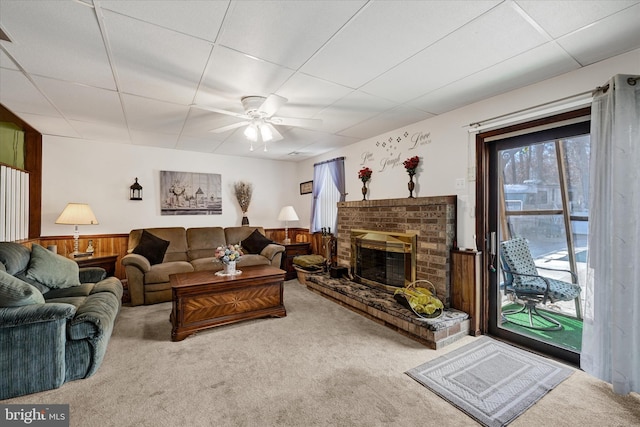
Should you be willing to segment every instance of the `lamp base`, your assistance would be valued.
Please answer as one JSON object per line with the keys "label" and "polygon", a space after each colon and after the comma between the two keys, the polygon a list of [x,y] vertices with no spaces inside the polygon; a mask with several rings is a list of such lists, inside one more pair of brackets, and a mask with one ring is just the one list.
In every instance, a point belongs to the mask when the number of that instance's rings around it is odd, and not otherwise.
{"label": "lamp base", "polygon": [[291,240],[290,238],[286,238],[281,242],[286,245],[291,244]]}

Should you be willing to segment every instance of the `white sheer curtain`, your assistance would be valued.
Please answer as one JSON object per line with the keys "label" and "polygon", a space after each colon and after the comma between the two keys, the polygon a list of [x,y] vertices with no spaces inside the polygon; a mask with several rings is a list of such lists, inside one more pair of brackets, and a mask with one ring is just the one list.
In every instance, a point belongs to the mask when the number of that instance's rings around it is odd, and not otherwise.
{"label": "white sheer curtain", "polygon": [[581,368],[588,373],[612,384],[614,393],[627,394],[632,391],[640,392],[640,185],[640,82],[637,76],[616,75],[594,97],[591,116],[591,137],[589,247],[587,281],[583,336],[581,355]]}
{"label": "white sheer curtain", "polygon": [[[344,157],[341,157],[319,163],[314,165],[314,175],[313,194],[310,225],[310,229],[311,233],[320,231],[324,227],[331,227],[337,234],[337,202],[345,200],[345,186]],[[326,188],[330,186],[334,188]]]}

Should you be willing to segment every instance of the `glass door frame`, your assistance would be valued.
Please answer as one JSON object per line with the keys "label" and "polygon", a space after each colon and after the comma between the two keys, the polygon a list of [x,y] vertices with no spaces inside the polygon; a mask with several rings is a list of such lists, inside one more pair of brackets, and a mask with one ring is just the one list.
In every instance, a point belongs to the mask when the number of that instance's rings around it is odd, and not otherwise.
{"label": "glass door frame", "polygon": [[585,108],[565,113],[550,117],[491,131],[476,134],[476,166],[477,170],[476,193],[476,230],[478,238],[477,247],[483,251],[482,288],[482,310],[481,328],[483,332],[528,348],[568,362],[578,366],[580,354],[553,345],[531,339],[498,326],[498,316],[491,313],[497,313],[498,287],[500,270],[496,260],[491,255],[492,250],[497,254],[497,241],[492,245],[490,235],[491,231],[496,232],[500,226],[496,212],[497,206],[490,206],[490,200],[498,200],[499,184],[490,174],[496,166],[490,163],[492,151],[496,154],[497,141],[520,135],[527,135],[578,123],[582,123],[589,120],[590,108]]}

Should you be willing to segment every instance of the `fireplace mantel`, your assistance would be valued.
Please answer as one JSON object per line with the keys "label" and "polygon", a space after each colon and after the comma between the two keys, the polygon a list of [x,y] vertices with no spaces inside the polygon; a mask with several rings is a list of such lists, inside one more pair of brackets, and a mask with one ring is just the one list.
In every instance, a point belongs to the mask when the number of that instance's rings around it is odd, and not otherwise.
{"label": "fireplace mantel", "polygon": [[456,238],[456,213],[457,195],[443,196],[339,202],[338,207],[337,252],[338,263],[342,266],[349,267],[351,262],[351,229],[362,229],[404,233],[415,233],[417,237],[416,274],[418,279],[426,279],[433,283],[439,297],[448,308],[450,300],[450,253]]}

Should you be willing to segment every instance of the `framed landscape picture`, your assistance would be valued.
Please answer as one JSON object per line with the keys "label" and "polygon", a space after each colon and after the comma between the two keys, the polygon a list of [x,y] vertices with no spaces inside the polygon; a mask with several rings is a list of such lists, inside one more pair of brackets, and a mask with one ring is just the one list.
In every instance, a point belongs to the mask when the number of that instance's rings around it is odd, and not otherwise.
{"label": "framed landscape picture", "polygon": [[217,174],[165,171],[160,171],[161,211],[161,215],[218,215],[222,214],[221,187],[221,175]]}
{"label": "framed landscape picture", "polygon": [[312,193],[313,189],[313,181],[308,181],[300,184],[300,195]]}

